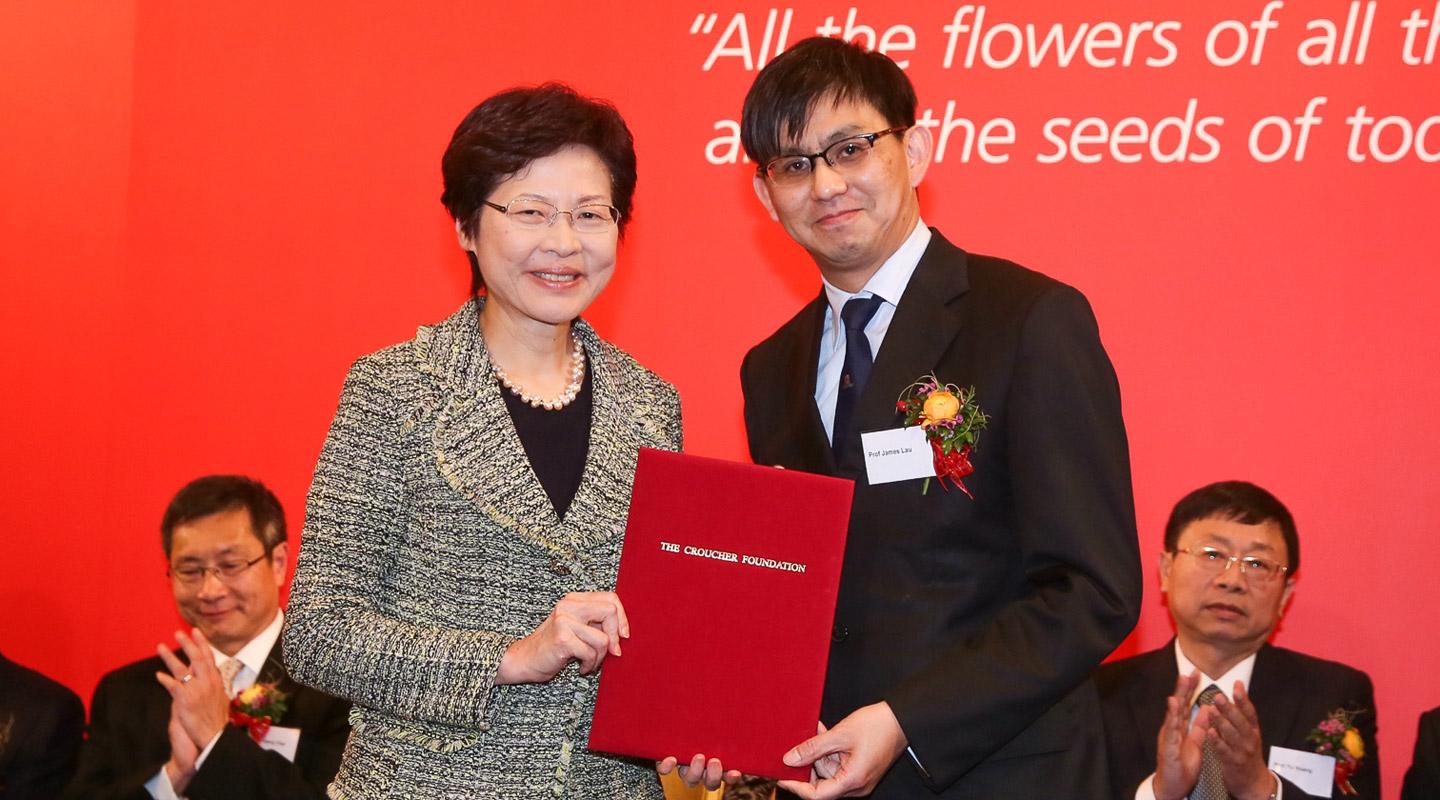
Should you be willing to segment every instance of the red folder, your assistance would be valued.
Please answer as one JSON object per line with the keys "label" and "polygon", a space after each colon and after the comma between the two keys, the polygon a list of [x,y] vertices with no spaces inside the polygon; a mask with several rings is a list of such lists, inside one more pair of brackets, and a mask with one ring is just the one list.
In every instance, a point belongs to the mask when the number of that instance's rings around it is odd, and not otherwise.
{"label": "red folder", "polygon": [[602,667],[589,749],[656,760],[673,755],[685,763],[698,752],[721,760],[725,768],[768,777],[808,780],[810,769],[784,766],[783,753],[816,733],[854,483],[836,478],[642,448],[639,457],[616,591],[626,610],[632,633],[619,657],[608,657]]}

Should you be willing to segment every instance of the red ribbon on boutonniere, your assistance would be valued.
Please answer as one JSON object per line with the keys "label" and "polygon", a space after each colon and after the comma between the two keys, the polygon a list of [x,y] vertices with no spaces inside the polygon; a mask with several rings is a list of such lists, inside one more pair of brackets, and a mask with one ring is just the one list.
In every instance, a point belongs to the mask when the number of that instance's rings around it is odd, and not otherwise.
{"label": "red ribbon on boutonniere", "polygon": [[1358,795],[1348,779],[1361,767],[1365,753],[1363,738],[1357,728],[1353,726],[1353,719],[1366,711],[1338,709],[1333,711],[1307,735],[1306,740],[1316,744],[1317,753],[1335,758],[1335,783],[1343,795]]}
{"label": "red ribbon on boutonniere", "polygon": [[258,742],[264,739],[272,724],[272,720],[263,717],[259,718],[252,717],[245,713],[232,708],[230,714],[230,723],[247,729],[252,739]]}
{"label": "red ribbon on boutonniere", "polygon": [[[973,495],[961,480],[975,471],[969,457],[978,443],[979,433],[988,425],[988,416],[981,411],[975,400],[975,387],[963,390],[953,384],[942,384],[933,373],[923,377],[904,390],[897,402],[897,411],[904,414],[906,426],[919,425],[925,433],[932,450],[936,475],[942,488],[948,492],[945,482],[947,478],[972,499]],[[928,492],[928,477],[921,494]]]}
{"label": "red ribbon on boutonniere", "polygon": [[273,724],[277,723],[288,709],[285,695],[272,683],[257,683],[241,692],[231,701],[230,716],[230,723],[247,729],[252,739],[257,742],[263,740]]}

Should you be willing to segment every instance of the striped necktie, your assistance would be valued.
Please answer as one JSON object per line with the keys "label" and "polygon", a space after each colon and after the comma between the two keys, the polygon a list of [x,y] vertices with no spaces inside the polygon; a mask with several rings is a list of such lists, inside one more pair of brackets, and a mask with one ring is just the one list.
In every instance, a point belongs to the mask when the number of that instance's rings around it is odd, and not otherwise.
{"label": "striped necktie", "polygon": [[[1226,800],[1230,797],[1223,783],[1222,764],[1208,735],[1203,745],[1201,767],[1196,785],[1190,796],[1190,800]],[[1219,686],[1211,684],[1201,692],[1196,701],[1196,706],[1214,705],[1215,698],[1220,692]]]}

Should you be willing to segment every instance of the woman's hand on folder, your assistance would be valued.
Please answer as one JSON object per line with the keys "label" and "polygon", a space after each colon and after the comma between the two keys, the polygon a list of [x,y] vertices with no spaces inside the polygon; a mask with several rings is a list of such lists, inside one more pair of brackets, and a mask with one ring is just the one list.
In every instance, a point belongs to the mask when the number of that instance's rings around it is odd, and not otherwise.
{"label": "woman's hand on folder", "polygon": [[611,592],[568,593],[555,606],[545,621],[530,635],[511,644],[502,657],[495,684],[542,683],[550,680],[572,661],[577,662],[583,675],[597,671],[607,655],[621,656],[620,640],[630,636],[629,622],[618,596]]}
{"label": "woman's hand on folder", "polygon": [[868,795],[908,745],[908,740],[888,704],[882,701],[855,711],[828,730],[820,723],[818,735],[803,742],[784,755],[784,763],[791,766],[812,766],[812,776],[810,782],[780,781],[779,786],[805,800],[817,800]]}
{"label": "woman's hand on folder", "polygon": [[679,766],[677,757],[668,757],[656,764],[657,772],[661,775],[667,775],[678,767],[678,775],[688,788],[694,788],[702,783],[707,790],[714,790],[719,788],[722,782],[728,785],[738,782],[743,774],[736,770],[725,771],[719,758],[712,758],[707,761],[703,754],[695,754],[688,765]]}

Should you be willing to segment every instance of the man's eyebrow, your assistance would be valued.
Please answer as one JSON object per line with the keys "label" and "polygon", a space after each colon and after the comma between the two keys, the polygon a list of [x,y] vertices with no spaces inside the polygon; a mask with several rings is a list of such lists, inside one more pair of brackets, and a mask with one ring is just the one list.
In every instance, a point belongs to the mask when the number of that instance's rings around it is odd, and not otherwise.
{"label": "man's eyebrow", "polygon": [[[818,140],[823,143],[816,149],[821,150],[837,142],[868,132],[860,123],[847,123],[827,131],[825,136]],[[798,142],[792,142],[782,147],[782,153],[787,154],[809,153],[813,152],[810,148],[803,146]]]}
{"label": "man's eyebrow", "polygon": [[832,141],[844,138],[848,138],[865,131],[864,127],[861,124],[852,122],[833,128],[829,133],[828,138]]}
{"label": "man's eyebrow", "polygon": [[[1219,545],[1228,551],[1232,551],[1238,549],[1237,544],[1227,537],[1217,534],[1208,534],[1201,544]],[[1264,542],[1253,542],[1246,546],[1245,553],[1257,551],[1273,552],[1275,548]]]}
{"label": "man's eyebrow", "polygon": [[[238,550],[238,545],[229,545],[216,552],[215,556],[217,560],[234,554]],[[188,555],[174,561],[174,563],[181,564],[197,564],[204,563],[204,559],[198,556],[192,555]]]}

